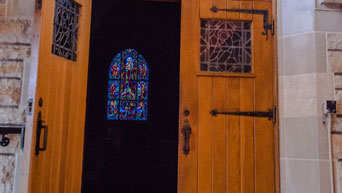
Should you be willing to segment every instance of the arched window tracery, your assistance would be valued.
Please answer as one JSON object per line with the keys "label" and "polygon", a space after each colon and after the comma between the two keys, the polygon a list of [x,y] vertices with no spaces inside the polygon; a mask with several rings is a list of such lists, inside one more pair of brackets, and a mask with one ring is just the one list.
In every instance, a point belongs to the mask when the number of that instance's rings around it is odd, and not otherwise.
{"label": "arched window tracery", "polygon": [[147,120],[148,108],[148,86],[149,72],[148,65],[144,57],[135,50],[131,49],[126,49],[117,54],[111,62],[109,72],[108,91],[107,114],[107,120]]}

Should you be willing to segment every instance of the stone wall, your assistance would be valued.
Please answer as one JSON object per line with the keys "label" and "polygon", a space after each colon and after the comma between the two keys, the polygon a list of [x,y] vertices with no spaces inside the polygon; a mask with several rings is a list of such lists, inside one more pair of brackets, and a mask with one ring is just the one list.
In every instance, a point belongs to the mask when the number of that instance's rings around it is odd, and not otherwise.
{"label": "stone wall", "polygon": [[319,3],[324,5],[327,6],[337,8],[341,8],[342,4],[342,0],[319,0]]}
{"label": "stone wall", "polygon": [[[0,127],[4,127],[14,125],[21,125],[26,123],[26,109],[28,97],[28,88],[30,66],[31,46],[32,31],[34,6],[34,1],[29,1],[33,5],[26,7],[13,6],[29,2],[24,0],[0,0]],[[20,145],[20,135],[11,134],[6,136],[11,140],[9,146],[5,147],[0,147],[0,193],[13,193],[16,176],[16,170],[18,163],[18,155],[23,153],[19,147]]]}
{"label": "stone wall", "polygon": [[327,33],[327,58],[329,73],[332,73],[334,77],[334,99],[337,101],[338,109],[337,115],[333,117],[332,134],[333,154],[335,185],[335,193],[342,193],[342,33]]}
{"label": "stone wall", "polygon": [[[331,7],[326,4],[320,4],[321,0],[314,1],[310,0],[278,0],[278,33],[279,83],[280,140],[281,186],[281,193],[332,193],[331,187],[330,172],[328,127],[324,124],[323,105],[324,100],[338,99],[342,94],[342,71],[342,56],[339,50],[339,35],[342,31],[342,13],[337,6]],[[342,143],[338,142],[339,134],[333,134],[333,138],[335,185],[341,180],[342,176],[338,174],[342,171],[342,167],[337,160],[342,158],[336,154],[340,150]],[[333,130],[342,129],[342,120],[334,116]],[[339,106],[339,113],[342,108],[342,100]]]}

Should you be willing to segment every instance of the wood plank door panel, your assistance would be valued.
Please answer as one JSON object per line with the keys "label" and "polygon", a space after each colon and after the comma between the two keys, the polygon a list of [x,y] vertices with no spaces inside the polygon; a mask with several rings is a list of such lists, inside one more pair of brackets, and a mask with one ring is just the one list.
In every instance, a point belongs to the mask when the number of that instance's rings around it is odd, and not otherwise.
{"label": "wood plank door panel", "polygon": [[[222,112],[267,111],[276,105],[277,97],[275,93],[276,83],[276,70],[274,60],[274,37],[268,31],[268,39],[263,34],[263,15],[240,13],[233,13],[220,11],[216,13],[210,11],[211,7],[216,6],[222,9],[232,8],[243,9],[257,9],[268,10],[270,21],[272,14],[272,0],[257,1],[206,0],[189,0],[182,2],[181,54],[180,89],[180,126],[182,126],[185,120],[189,120],[192,131],[190,142],[190,152],[187,156],[182,153],[184,138],[181,132],[179,138],[179,162],[178,193],[185,193],[193,192],[204,193],[276,193],[276,132],[277,126],[271,121],[263,117],[230,116],[224,115],[212,116],[208,113],[214,109]],[[200,19],[213,19],[251,22],[252,44],[252,73],[213,72],[200,70]],[[189,110],[190,116],[183,115],[183,110]]]}
{"label": "wood plank door panel", "polygon": [[[41,26],[39,50],[37,84],[33,131],[33,141],[31,151],[31,161],[29,191],[31,193],[74,193],[81,192],[81,184],[83,153],[84,128],[88,65],[90,28],[91,8],[91,0],[77,0],[76,2],[80,5],[77,50],[77,60],[74,61],[52,54],[53,30],[54,23],[55,1],[44,1],[41,11]],[[39,155],[35,154],[37,119],[39,111],[42,115],[43,125],[48,125],[47,140],[47,147],[46,151],[40,151]],[[43,143],[44,130],[40,140]],[[39,105],[39,99],[42,99],[42,106]]]}

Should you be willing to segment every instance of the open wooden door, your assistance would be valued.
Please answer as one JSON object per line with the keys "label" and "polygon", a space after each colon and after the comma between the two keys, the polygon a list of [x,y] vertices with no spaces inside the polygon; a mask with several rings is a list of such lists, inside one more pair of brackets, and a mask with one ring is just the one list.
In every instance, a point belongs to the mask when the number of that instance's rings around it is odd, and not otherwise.
{"label": "open wooden door", "polygon": [[178,193],[273,193],[277,191],[276,182],[277,176],[276,168],[277,162],[276,155],[277,151],[276,144],[276,107],[277,101],[276,86],[277,82],[274,56],[275,52],[274,40],[276,36],[272,36],[272,0],[235,1],[229,0],[184,0],[182,4],[180,84],[180,113]]}
{"label": "open wooden door", "polygon": [[37,89],[36,94],[31,161],[29,191],[31,193],[77,193],[81,192],[81,186],[84,132],[86,97],[88,64],[91,8],[91,0],[52,0],[42,2],[41,15],[41,27],[38,66]]}

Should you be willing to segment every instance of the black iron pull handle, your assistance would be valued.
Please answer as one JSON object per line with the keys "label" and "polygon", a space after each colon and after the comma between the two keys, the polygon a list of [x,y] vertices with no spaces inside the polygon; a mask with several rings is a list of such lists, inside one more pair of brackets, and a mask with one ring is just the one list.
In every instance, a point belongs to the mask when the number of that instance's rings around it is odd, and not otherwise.
{"label": "black iron pull handle", "polygon": [[[45,151],[47,148],[47,144],[48,130],[48,126],[44,125],[43,124],[44,121],[42,121],[41,116],[41,112],[38,113],[37,122],[36,138],[35,155],[38,156],[40,151]],[[44,136],[43,143],[43,147],[41,147],[40,142],[42,129],[44,129]]]}
{"label": "black iron pull handle", "polygon": [[186,119],[183,126],[182,131],[181,131],[184,137],[184,142],[183,153],[186,155],[188,155],[190,151],[190,136],[192,131],[190,125],[189,121]]}
{"label": "black iron pull handle", "polygon": [[40,128],[44,129],[44,134],[43,145],[42,149],[41,147],[39,147],[39,151],[45,151],[47,148],[47,142],[48,130],[48,126],[41,125],[43,126]]}

